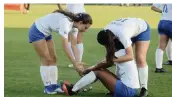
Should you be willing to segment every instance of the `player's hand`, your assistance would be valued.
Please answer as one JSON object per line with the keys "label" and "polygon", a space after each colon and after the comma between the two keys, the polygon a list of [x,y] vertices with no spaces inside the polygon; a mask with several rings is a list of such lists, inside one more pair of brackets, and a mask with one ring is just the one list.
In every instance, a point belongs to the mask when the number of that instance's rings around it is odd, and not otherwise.
{"label": "player's hand", "polygon": [[85,75],[92,71],[94,67],[95,66],[92,66],[88,68],[83,71],[84,76]]}
{"label": "player's hand", "polygon": [[78,62],[74,65],[76,70],[80,76],[83,76],[84,67],[83,64],[85,63],[79,62]]}

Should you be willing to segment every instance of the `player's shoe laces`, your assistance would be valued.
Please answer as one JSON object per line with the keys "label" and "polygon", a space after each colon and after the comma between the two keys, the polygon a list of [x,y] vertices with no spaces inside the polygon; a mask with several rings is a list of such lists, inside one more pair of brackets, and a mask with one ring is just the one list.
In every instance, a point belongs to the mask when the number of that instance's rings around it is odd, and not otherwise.
{"label": "player's shoe laces", "polygon": [[155,69],[155,73],[165,73],[167,71],[163,68],[159,68],[161,69],[157,68]]}
{"label": "player's shoe laces", "polygon": [[172,65],[172,60],[169,60],[163,63],[165,65]]}
{"label": "player's shoe laces", "polygon": [[138,97],[147,97],[148,95],[148,91],[144,88],[142,88]]}
{"label": "player's shoe laces", "polygon": [[54,85],[45,86],[44,93],[47,94],[51,94],[64,93],[64,92],[59,85],[53,84]]}

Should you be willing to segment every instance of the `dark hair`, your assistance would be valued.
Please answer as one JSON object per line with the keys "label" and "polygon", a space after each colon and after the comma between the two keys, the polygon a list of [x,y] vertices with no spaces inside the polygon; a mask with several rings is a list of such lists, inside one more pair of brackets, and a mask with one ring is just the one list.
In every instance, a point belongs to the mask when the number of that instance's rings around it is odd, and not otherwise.
{"label": "dark hair", "polygon": [[114,54],[116,51],[114,37],[115,36],[111,31],[107,29],[108,30],[102,30],[98,33],[97,38],[98,43],[105,46],[106,48],[107,53],[106,54],[106,60],[108,64],[113,64],[113,58],[115,57]]}
{"label": "dark hair", "polygon": [[82,21],[84,25],[85,24],[92,24],[92,18],[89,14],[85,13],[81,13],[75,14],[71,12],[62,10],[57,10],[53,12],[53,13],[57,12],[63,14],[71,19],[72,21],[77,22]]}

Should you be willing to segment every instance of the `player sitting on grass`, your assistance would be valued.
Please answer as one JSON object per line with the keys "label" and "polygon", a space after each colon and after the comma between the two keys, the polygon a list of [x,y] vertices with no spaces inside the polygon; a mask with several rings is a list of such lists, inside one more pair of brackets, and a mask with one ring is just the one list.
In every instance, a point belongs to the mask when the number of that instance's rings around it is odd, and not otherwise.
{"label": "player sitting on grass", "polygon": [[[134,60],[123,62],[116,62],[114,63],[113,60],[125,55],[126,53],[126,52],[123,45],[120,43],[118,39],[114,39],[111,35],[110,37],[110,32],[105,32],[108,34],[106,34],[102,31],[100,31],[97,38],[99,43],[104,46],[106,47],[107,52],[106,57],[106,61],[100,63],[85,70],[85,71],[82,73],[87,74],[81,78],[75,85],[65,84],[63,84],[63,89],[67,95],[72,95],[76,94],[79,90],[88,85],[96,81],[97,79],[101,81],[104,86],[110,91],[110,93],[114,95],[114,97],[132,97],[136,95],[138,87],[139,88],[140,88],[138,74],[137,68],[136,64]],[[113,65],[112,64],[116,64],[116,75],[111,72],[105,68],[107,68]]]}

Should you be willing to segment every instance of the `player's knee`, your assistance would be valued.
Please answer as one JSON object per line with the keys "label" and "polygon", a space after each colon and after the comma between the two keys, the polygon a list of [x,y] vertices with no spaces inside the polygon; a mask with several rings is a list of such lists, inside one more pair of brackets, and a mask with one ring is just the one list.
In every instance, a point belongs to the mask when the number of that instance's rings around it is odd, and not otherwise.
{"label": "player's knee", "polygon": [[57,57],[55,56],[51,56],[52,62],[55,63],[57,62]]}
{"label": "player's knee", "polygon": [[160,49],[164,51],[166,47],[166,45],[164,44],[160,44],[159,46],[159,50]]}
{"label": "player's knee", "polygon": [[147,62],[146,64],[146,60],[145,56],[141,56],[140,54],[140,56],[136,58],[136,62],[138,66],[138,67],[142,67],[146,66]]}
{"label": "player's knee", "polygon": [[48,55],[41,56],[41,58],[42,64],[46,65],[50,65],[51,61],[52,63],[52,58],[47,54]]}

